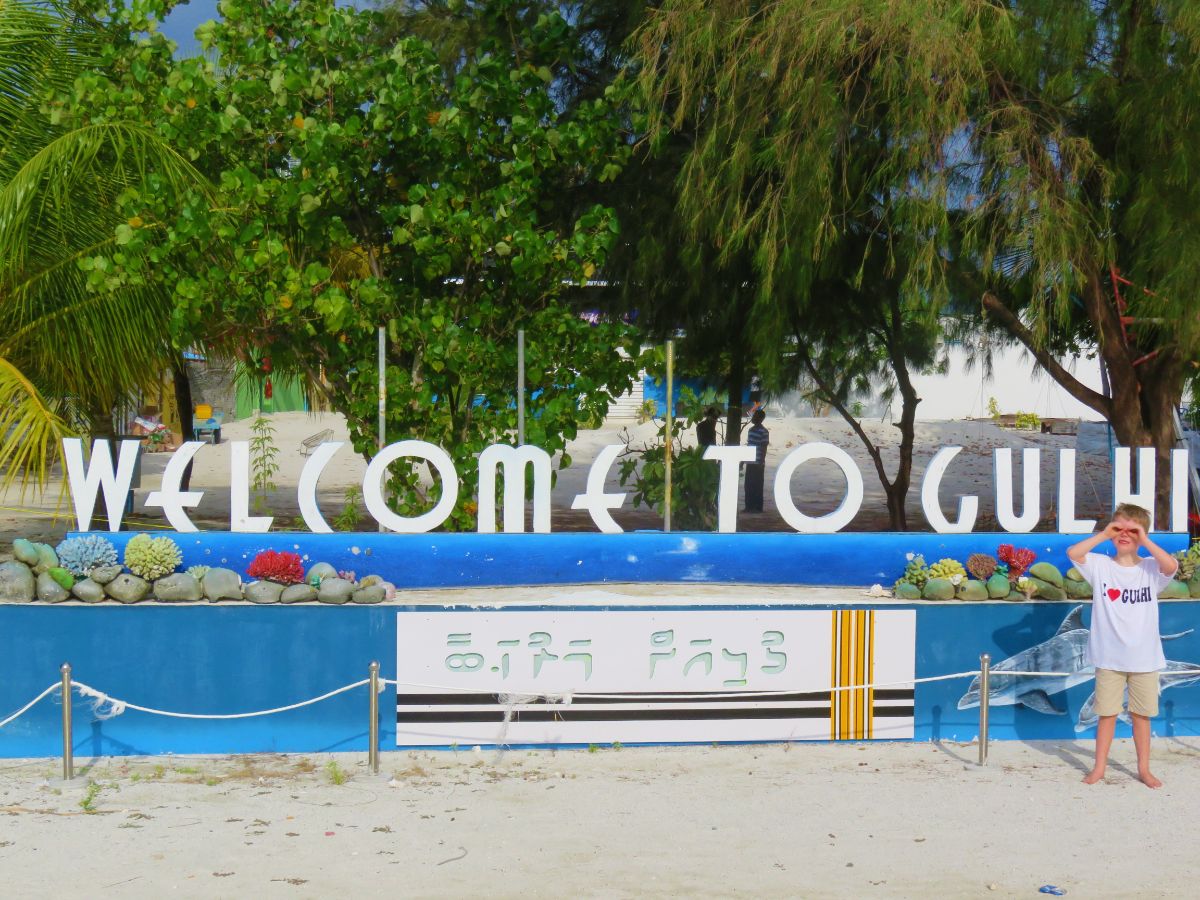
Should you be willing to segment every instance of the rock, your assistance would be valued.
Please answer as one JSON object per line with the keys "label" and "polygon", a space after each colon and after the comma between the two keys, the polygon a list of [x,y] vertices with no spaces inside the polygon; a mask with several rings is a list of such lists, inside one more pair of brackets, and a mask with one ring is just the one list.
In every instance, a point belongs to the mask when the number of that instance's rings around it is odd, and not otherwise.
{"label": "rock", "polygon": [[1082,574],[1076,567],[1072,566],[1065,574],[1065,580],[1086,581]]}
{"label": "rock", "polygon": [[352,594],[351,598],[353,603],[360,604],[370,604],[379,603],[383,601],[385,597],[385,590],[381,584],[373,584],[366,587],[361,587]]}
{"label": "rock", "polygon": [[70,591],[75,582],[75,577],[70,571],[62,567],[56,567],[49,569],[46,573],[65,590]]}
{"label": "rock", "polygon": [[383,580],[381,576],[375,575],[368,575],[359,581],[358,585],[360,589],[370,587],[375,585],[382,584]]}
{"label": "rock", "polygon": [[1170,583],[1159,592],[1159,599],[1188,599],[1189,595],[1188,585],[1186,583],[1173,579]]}
{"label": "rock", "polygon": [[917,600],[921,599],[921,590],[914,584],[910,582],[902,581],[896,584],[894,588],[894,594],[897,599],[908,600]]}
{"label": "rock", "polygon": [[277,582],[261,580],[245,585],[243,589],[244,599],[250,602],[261,604],[270,604],[279,602],[284,586]]}
{"label": "rock", "polygon": [[121,565],[114,565],[95,567],[89,574],[90,579],[100,585],[107,585],[123,573],[123,569]]}
{"label": "rock", "polygon": [[30,568],[23,562],[11,561],[0,564],[0,601],[7,602],[30,602],[35,598],[36,586],[34,576]]}
{"label": "rock", "polygon": [[327,578],[337,577],[337,571],[332,565],[323,562],[319,562],[310,567],[306,574],[305,579],[306,583],[314,586],[318,586]]}
{"label": "rock", "polygon": [[1035,586],[1034,596],[1040,599],[1056,601],[1065,600],[1066,595],[1062,587],[1046,581],[1038,577],[1028,576]]}
{"label": "rock", "polygon": [[183,573],[176,573],[157,579],[153,584],[153,596],[158,600],[164,602],[197,602],[203,599],[203,594],[200,582],[193,576]]}
{"label": "rock", "polygon": [[146,598],[152,586],[142,578],[129,574],[122,574],[105,585],[105,591],[109,597],[123,603],[136,603]]}
{"label": "rock", "polygon": [[956,593],[959,599],[966,601],[983,601],[989,599],[989,592],[986,584],[982,581],[974,579],[970,579],[963,582],[958,588]]}
{"label": "rock", "polygon": [[1007,576],[999,573],[995,573],[986,581],[986,588],[990,599],[1003,599],[1007,597],[1011,589]]}
{"label": "rock", "polygon": [[280,602],[289,604],[294,603],[311,602],[316,600],[318,592],[316,587],[308,584],[295,584],[285,587],[280,597]]}
{"label": "rock", "polygon": [[1188,583],[1189,595],[1194,598],[1200,598],[1200,572],[1197,572]]}
{"label": "rock", "polygon": [[1039,562],[1032,565],[1027,574],[1033,578],[1040,581],[1045,582],[1061,589],[1063,585],[1063,576],[1057,567],[1047,562]]}
{"label": "rock", "polygon": [[954,599],[955,594],[955,586],[948,578],[931,578],[927,580],[923,593],[924,599],[935,601],[942,601]]}
{"label": "rock", "polygon": [[70,592],[61,585],[46,571],[37,576],[37,582],[36,586],[38,599],[45,602],[54,603],[62,602],[70,598]]}
{"label": "rock", "polygon": [[34,568],[35,573],[40,574],[49,571],[50,569],[59,567],[59,561],[54,549],[47,544],[39,543],[35,545],[38,555],[38,561]]}
{"label": "rock", "polygon": [[1093,593],[1092,588],[1086,581],[1068,578],[1064,580],[1064,591],[1069,599],[1087,599],[1091,598]]}
{"label": "rock", "polygon": [[213,602],[218,602],[222,600],[241,600],[243,597],[240,574],[228,568],[210,568],[202,578],[202,589],[204,597]]}
{"label": "rock", "polygon": [[1028,599],[1024,593],[1013,588],[1007,596],[1002,599],[1011,602],[1026,602]]}
{"label": "rock", "polygon": [[39,557],[37,546],[32,542],[23,538],[17,538],[12,543],[12,551],[16,560],[30,566],[36,566],[39,561]]}
{"label": "rock", "polygon": [[104,587],[88,577],[75,583],[71,589],[71,593],[78,599],[86,603],[97,603],[102,602],[105,598]]}
{"label": "rock", "polygon": [[355,588],[352,582],[334,576],[324,578],[321,582],[317,599],[322,603],[344,604],[351,598]]}

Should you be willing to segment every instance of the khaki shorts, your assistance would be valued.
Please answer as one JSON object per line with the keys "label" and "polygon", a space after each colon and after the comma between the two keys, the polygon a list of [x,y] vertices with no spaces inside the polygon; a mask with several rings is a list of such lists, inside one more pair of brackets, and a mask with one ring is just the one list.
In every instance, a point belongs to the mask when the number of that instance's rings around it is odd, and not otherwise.
{"label": "khaki shorts", "polygon": [[1123,711],[1126,687],[1128,691],[1128,709],[1131,714],[1150,717],[1158,715],[1159,681],[1159,672],[1123,672],[1098,668],[1095,671],[1095,713],[1101,717],[1117,716]]}

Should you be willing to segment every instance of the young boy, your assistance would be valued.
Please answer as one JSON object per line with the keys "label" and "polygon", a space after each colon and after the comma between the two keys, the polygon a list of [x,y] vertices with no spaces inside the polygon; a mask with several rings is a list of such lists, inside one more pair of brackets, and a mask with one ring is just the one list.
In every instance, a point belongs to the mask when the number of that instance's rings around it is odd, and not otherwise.
{"label": "young boy", "polygon": [[[1094,589],[1088,653],[1095,670],[1095,708],[1099,718],[1096,733],[1095,764],[1083,783],[1094,784],[1103,778],[1118,715],[1122,710],[1126,687],[1140,780],[1150,788],[1159,788],[1162,783],[1150,772],[1150,718],[1158,714],[1159,672],[1166,664],[1160,639],[1158,592],[1170,582],[1179,562],[1148,538],[1149,514],[1145,509],[1131,504],[1120,504],[1105,529],[1077,543],[1068,549],[1068,556]],[[1116,550],[1115,557],[1090,552],[1105,540],[1111,540]],[[1139,557],[1138,550],[1143,546],[1153,558]]]}

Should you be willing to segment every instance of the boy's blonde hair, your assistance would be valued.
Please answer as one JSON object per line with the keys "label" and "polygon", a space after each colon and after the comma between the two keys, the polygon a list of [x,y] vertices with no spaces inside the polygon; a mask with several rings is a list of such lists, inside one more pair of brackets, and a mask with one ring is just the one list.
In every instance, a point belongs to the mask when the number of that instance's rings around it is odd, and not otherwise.
{"label": "boy's blonde hair", "polygon": [[1128,519],[1138,523],[1145,531],[1149,532],[1150,526],[1150,516],[1148,510],[1135,504],[1124,503],[1117,506],[1113,513],[1113,519],[1122,518]]}

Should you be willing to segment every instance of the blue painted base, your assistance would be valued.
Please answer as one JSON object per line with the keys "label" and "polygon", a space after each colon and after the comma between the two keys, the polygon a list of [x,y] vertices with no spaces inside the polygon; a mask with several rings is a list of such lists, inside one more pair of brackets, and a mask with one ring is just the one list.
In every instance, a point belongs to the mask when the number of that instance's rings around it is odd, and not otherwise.
{"label": "blue painted base", "polygon": [[[299,552],[311,564],[320,560],[359,574],[378,574],[402,588],[424,588],[601,583],[680,582],[862,586],[877,582],[890,586],[903,572],[909,553],[921,554],[931,563],[946,556],[961,560],[976,552],[994,553],[1000,544],[1030,547],[1039,557],[1065,570],[1070,564],[1065,552],[1080,536],[1051,533],[1026,534],[843,533],[837,534],[755,533],[738,534],[680,533],[445,534],[399,535],[370,532],[349,534],[199,532],[191,534],[165,533],[180,543],[185,565],[225,566],[243,572],[257,553],[265,549]],[[1185,534],[1159,534],[1154,539],[1171,551],[1187,547]],[[132,533],[104,534],[122,551]]]}

